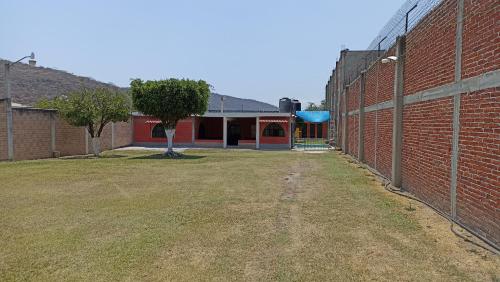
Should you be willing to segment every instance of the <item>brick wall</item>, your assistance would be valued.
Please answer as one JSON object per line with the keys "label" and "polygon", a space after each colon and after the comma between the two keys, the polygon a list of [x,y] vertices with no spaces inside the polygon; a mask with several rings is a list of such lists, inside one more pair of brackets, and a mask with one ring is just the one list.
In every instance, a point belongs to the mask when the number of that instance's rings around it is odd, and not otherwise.
{"label": "brick wall", "polygon": [[460,133],[459,144],[460,150],[458,166],[457,211],[458,218],[484,236],[490,236],[498,245],[500,241],[500,87],[464,94],[461,98],[460,125]]}
{"label": "brick wall", "polygon": [[425,17],[419,25],[408,34],[407,38],[405,74],[405,96],[422,90],[431,88],[440,85],[454,82],[455,50],[456,18],[457,12],[457,0],[444,0],[442,4],[435,9],[432,13]]}
{"label": "brick wall", "polygon": [[[86,131],[85,127],[76,127],[72,126],[57,116],[57,112],[30,108],[13,108],[14,156],[14,160],[22,160],[48,158],[53,157],[53,151],[59,152],[61,156],[79,155],[93,152],[90,139],[88,143],[89,147],[87,151],[85,139]],[[6,104],[4,100],[0,100],[0,160],[8,160],[6,110]],[[130,121],[129,123],[116,123],[115,128],[114,147],[120,147],[132,144],[132,125]],[[101,136],[101,144],[102,150],[108,150],[112,148],[111,124],[107,124]],[[52,136],[52,125],[54,129],[54,136]],[[51,148],[54,141],[55,149]]]}
{"label": "brick wall", "polygon": [[115,123],[114,128],[115,132],[114,143],[114,148],[117,148],[127,146],[133,143],[133,129],[132,118],[130,118],[128,122],[121,122]]}
{"label": "brick wall", "polygon": [[52,156],[51,139],[51,118],[55,113],[51,111],[38,110],[17,108],[13,109],[14,155],[14,159],[17,160],[33,159],[48,158]]}
{"label": "brick wall", "polygon": [[464,7],[464,13],[466,17],[464,16],[462,54],[462,77],[466,78],[497,69],[500,64],[500,10],[498,0],[465,0]]}
{"label": "brick wall", "polygon": [[403,187],[423,199],[428,199],[427,202],[437,208],[449,214],[450,208],[450,190],[452,123],[453,107],[452,98],[445,98],[427,102],[417,103],[409,105],[404,108],[403,121],[402,177],[403,181]]}
{"label": "brick wall", "polygon": [[70,125],[65,121],[59,118],[56,121],[56,151],[60,152],[61,156],[78,155],[85,154],[86,152],[85,133],[86,129],[82,127],[75,127]]}
{"label": "brick wall", "polygon": [[[401,162],[401,187],[454,219],[498,246],[500,242],[500,33],[500,7],[495,0],[464,0],[463,16],[462,52],[457,61],[456,53],[457,32],[458,0],[442,0],[444,1],[420,21],[418,25],[407,34],[403,83],[405,102],[403,106]],[[364,138],[364,162],[391,180],[392,176],[393,123],[395,63],[381,64],[380,59],[395,54],[395,45],[386,52],[366,70],[365,95],[365,112],[370,105],[370,111],[365,113]],[[359,114],[349,116],[347,149],[349,154],[358,157],[357,147],[360,141],[358,136]],[[358,110],[359,78],[349,86],[348,111]],[[452,87],[456,79],[475,79],[472,91],[460,80]],[[344,115],[343,99],[341,95],[340,118],[338,122],[342,126]],[[456,78],[455,67],[461,60],[461,67]],[[452,194],[456,178],[456,199]],[[453,148],[453,142],[458,142],[458,151]],[[463,93],[456,93],[458,87],[463,87]],[[454,174],[454,156],[456,156],[456,174]],[[452,210],[454,200],[456,215]],[[490,84],[482,85],[487,80]]]}

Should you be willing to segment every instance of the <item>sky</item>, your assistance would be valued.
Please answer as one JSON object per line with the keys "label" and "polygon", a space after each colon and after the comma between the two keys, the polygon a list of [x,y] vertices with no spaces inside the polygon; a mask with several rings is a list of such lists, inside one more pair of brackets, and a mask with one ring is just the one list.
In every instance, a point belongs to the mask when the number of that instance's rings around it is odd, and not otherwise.
{"label": "sky", "polygon": [[174,78],[204,79],[213,86],[213,91],[221,94],[254,99],[277,105],[279,98],[284,97],[296,98],[305,104],[309,102],[318,102],[324,99],[325,85],[342,48],[353,50],[364,50],[384,25],[399,8],[405,0],[249,0],[245,1],[223,0],[130,1],[126,0],[65,0],[0,0],[0,58],[15,60],[30,53],[35,52],[38,65],[62,70],[121,86],[128,86],[131,78],[150,80]]}

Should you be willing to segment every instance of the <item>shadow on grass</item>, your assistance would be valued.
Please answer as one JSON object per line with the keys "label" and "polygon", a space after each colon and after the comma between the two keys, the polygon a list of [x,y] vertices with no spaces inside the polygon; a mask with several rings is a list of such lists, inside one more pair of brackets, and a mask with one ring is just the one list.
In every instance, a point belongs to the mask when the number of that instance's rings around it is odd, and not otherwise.
{"label": "shadow on grass", "polygon": [[68,156],[60,157],[57,159],[66,160],[87,159],[109,159],[120,158],[124,158],[128,157],[125,155],[114,154],[110,155],[102,155],[98,157],[96,157],[93,155],[82,155]]}
{"label": "shadow on grass", "polygon": [[174,158],[163,155],[165,154],[160,153],[158,154],[149,155],[134,157],[128,159],[132,159],[141,160],[156,159],[163,159],[170,160],[168,159],[177,160],[188,159],[186,160],[200,159],[205,158],[205,156],[189,155],[182,154],[177,157]]}

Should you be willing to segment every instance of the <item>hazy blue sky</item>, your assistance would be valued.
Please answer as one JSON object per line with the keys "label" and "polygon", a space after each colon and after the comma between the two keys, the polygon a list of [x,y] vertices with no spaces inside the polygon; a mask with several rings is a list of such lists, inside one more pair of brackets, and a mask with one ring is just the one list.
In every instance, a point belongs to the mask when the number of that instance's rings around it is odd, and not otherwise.
{"label": "hazy blue sky", "polygon": [[174,77],[206,80],[214,86],[216,92],[232,96],[252,98],[276,104],[279,98],[285,96],[297,98],[303,102],[321,100],[324,96],[324,87],[342,45],[352,50],[366,48],[382,27],[402,4],[403,0],[321,0],[316,1],[268,0],[256,0],[240,1],[235,0],[119,1],[90,0],[82,1],[50,1],[0,0],[0,58],[15,59],[34,50],[39,65],[63,70],[126,87],[131,78],[154,79]]}

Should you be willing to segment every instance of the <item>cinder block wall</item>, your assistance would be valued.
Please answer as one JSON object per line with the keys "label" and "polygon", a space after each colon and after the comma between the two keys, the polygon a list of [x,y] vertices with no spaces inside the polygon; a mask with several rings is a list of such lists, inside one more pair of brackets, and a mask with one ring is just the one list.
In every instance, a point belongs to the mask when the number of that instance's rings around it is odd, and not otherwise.
{"label": "cinder block wall", "polygon": [[51,139],[51,118],[55,113],[52,111],[17,108],[13,109],[14,155],[16,160],[33,159],[48,158],[52,156]]}
{"label": "cinder block wall", "polygon": [[[72,126],[57,116],[57,112],[53,111],[29,108],[13,108],[13,120],[14,160],[23,160],[47,158],[53,157],[53,152],[59,152],[61,156],[79,155],[92,153],[92,145],[91,140],[84,127],[76,127]],[[112,125],[108,124],[104,129],[101,135],[101,149],[104,150],[126,146],[133,143],[133,132],[132,121],[127,122],[119,122],[114,125],[114,133],[113,135]],[[0,160],[8,160],[6,108],[6,100],[0,100]],[[88,138],[87,143],[85,138]]]}
{"label": "cinder block wall", "polygon": [[[497,0],[445,0],[406,35],[405,42],[403,89],[404,100],[402,109],[401,188],[408,191],[494,244],[500,245],[500,51],[499,47],[500,21]],[[396,54],[396,45],[386,52],[366,70],[364,105],[364,140],[360,140],[358,132],[359,122],[359,77],[350,84],[347,91],[349,95],[337,91],[333,100],[340,99],[338,123],[342,129],[345,121],[345,102],[348,110],[347,143],[337,142],[343,147],[347,145],[347,153],[357,158],[359,142],[364,142],[364,162],[388,178],[393,179],[393,141],[395,77],[395,63],[381,64],[380,59]],[[336,89],[330,78],[328,87]],[[338,140],[343,140],[340,128]]]}

